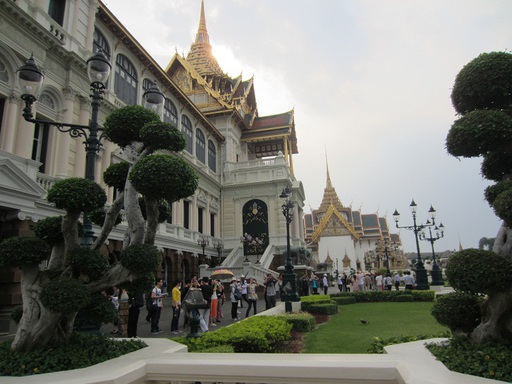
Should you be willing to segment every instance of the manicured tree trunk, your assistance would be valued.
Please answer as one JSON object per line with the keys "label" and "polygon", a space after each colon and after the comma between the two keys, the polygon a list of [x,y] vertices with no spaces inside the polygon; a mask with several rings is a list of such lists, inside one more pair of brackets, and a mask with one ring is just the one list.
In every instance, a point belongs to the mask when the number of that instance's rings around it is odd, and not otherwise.
{"label": "manicured tree trunk", "polygon": [[145,201],[146,208],[147,222],[146,234],[144,242],[147,244],[154,244],[158,225],[159,211],[159,203],[155,200],[146,198]]}
{"label": "manicured tree trunk", "polygon": [[[512,287],[506,291],[492,294],[487,297],[483,308],[482,321],[473,331],[470,336],[471,343],[481,343],[491,341],[507,340],[512,341]],[[500,229],[495,240],[493,251],[507,259],[512,260],[512,230],[503,224]]]}
{"label": "manicured tree trunk", "polygon": [[21,271],[21,288],[23,299],[23,315],[19,324],[15,338],[11,346],[11,350],[22,352],[28,352],[47,345],[60,342],[67,340],[71,336],[73,329],[73,323],[76,314],[65,315],[47,310],[39,300],[42,284],[45,278],[37,265],[29,267],[23,267]]}

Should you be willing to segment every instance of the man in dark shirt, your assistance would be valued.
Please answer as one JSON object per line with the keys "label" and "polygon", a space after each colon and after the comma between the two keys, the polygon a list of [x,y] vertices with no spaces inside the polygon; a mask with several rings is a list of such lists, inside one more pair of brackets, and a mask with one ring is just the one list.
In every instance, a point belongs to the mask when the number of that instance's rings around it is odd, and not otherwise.
{"label": "man in dark shirt", "polygon": [[200,321],[200,327],[203,333],[209,331],[208,324],[209,326],[210,308],[211,300],[213,293],[213,289],[207,276],[203,276],[200,287],[202,291],[203,297],[208,303],[208,308],[203,309],[199,309]]}

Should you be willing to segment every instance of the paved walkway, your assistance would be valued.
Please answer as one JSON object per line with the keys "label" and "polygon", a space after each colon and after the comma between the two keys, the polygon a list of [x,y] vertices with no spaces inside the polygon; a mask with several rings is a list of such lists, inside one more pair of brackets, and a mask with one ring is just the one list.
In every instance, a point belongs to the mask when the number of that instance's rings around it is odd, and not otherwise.
{"label": "paved walkway", "polygon": [[[162,312],[159,325],[162,332],[158,334],[151,334],[151,328],[150,323],[146,321],[147,311],[145,307],[141,308],[138,325],[137,334],[139,338],[167,338],[185,336],[190,332],[190,327],[183,327],[184,319],[184,315],[182,311],[179,321],[179,329],[180,333],[177,335],[172,334],[170,330],[172,315],[171,299],[167,297],[162,300],[164,306]],[[223,316],[220,323],[216,323],[216,326],[210,326],[210,330],[213,331],[220,328],[237,322],[231,319],[231,302],[226,299],[222,307]],[[247,303],[243,303],[243,308],[238,308],[239,313],[238,315],[239,319],[244,319],[247,308]],[[265,304],[263,298],[257,301],[257,312],[261,312],[265,310]],[[105,335],[109,335],[113,328],[113,324],[107,324],[102,327],[102,330]],[[250,317],[254,314],[253,309],[251,309]],[[121,337],[123,336],[111,335],[114,336]]]}

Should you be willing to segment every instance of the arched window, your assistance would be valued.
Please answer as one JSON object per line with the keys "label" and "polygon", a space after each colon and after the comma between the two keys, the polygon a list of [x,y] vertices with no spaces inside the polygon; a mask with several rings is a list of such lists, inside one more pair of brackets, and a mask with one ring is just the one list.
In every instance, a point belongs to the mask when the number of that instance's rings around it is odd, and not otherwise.
{"label": "arched window", "polygon": [[209,140],[208,143],[208,167],[214,172],[216,172],[216,149],[215,145],[212,140]]}
{"label": "arched window", "polygon": [[169,99],[165,99],[164,110],[164,114],[163,118],[164,122],[173,123],[177,128],[178,122],[178,114],[177,109],[173,102]]}
{"label": "arched window", "polygon": [[115,78],[115,92],[118,98],[127,104],[132,105],[137,105],[137,89],[138,83],[136,70],[132,63],[122,54],[118,54],[116,59]]}
{"label": "arched window", "polygon": [[95,28],[93,36],[93,53],[96,53],[101,49],[105,54],[109,60],[111,55],[110,52],[110,48],[108,43],[104,35],[96,28]]}
{"label": "arched window", "polygon": [[197,129],[196,130],[196,156],[198,160],[205,164],[205,137],[201,130],[199,128]]}
{"label": "arched window", "polygon": [[186,148],[185,148],[191,155],[193,152],[193,134],[192,125],[190,120],[187,116],[183,115],[182,118],[182,125],[181,129],[186,141]]}

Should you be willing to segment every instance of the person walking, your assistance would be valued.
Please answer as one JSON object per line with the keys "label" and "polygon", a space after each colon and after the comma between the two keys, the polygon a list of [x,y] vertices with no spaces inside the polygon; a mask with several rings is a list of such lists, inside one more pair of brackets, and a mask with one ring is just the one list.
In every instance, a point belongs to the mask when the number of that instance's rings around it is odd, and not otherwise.
{"label": "person walking", "polygon": [[309,294],[309,279],[306,272],[305,272],[300,281],[301,291],[301,296],[308,296]]}
{"label": "person walking", "polygon": [[399,290],[400,284],[400,280],[401,280],[399,275],[398,272],[395,272],[393,279],[394,281],[395,289],[398,290]]}
{"label": "person walking", "polygon": [[254,309],[254,315],[258,314],[257,313],[257,303],[258,297],[256,292],[257,284],[255,279],[251,278],[249,281],[248,288],[248,295],[247,293],[248,299],[248,307],[246,313],[246,318],[249,317],[250,311],[252,306]]}
{"label": "person walking", "polygon": [[266,288],[267,304],[268,309],[272,308],[276,306],[276,292],[277,294],[276,288],[277,280],[273,275],[269,273],[265,279],[264,284]]}
{"label": "person walking", "polygon": [[224,287],[220,280],[216,280],[217,290],[216,288],[217,300],[218,298],[217,310],[216,319],[215,319],[217,323],[220,322],[223,315],[222,307],[224,303],[225,298],[224,291]]}
{"label": "person walking", "polygon": [[207,308],[201,308],[198,310],[200,319],[200,327],[202,332],[208,332],[209,328],[210,317],[210,313],[211,299],[213,294],[213,290],[209,282],[209,277],[205,276],[201,279],[200,287],[204,299],[208,304]]}
{"label": "person walking", "polygon": [[232,320],[237,321],[235,320],[239,320],[238,315],[238,305],[239,299],[237,299],[237,294],[238,290],[236,278],[233,278],[230,287],[231,314]]}
{"label": "person walking", "polygon": [[313,295],[317,295],[318,293],[318,277],[315,275],[313,275],[311,281],[311,286],[313,294]]}
{"label": "person walking", "polygon": [[328,293],[328,287],[329,283],[328,281],[327,274],[324,274],[323,276],[322,283],[324,294],[325,295],[329,294]]}
{"label": "person walking", "polygon": [[181,308],[181,293],[182,281],[178,279],[175,283],[173,288],[171,292],[172,302],[172,308],[173,314],[172,312],[171,328],[171,332],[176,335],[179,333],[178,326]]}
{"label": "person walking", "polygon": [[137,328],[140,312],[140,308],[144,306],[144,298],[142,293],[132,295],[130,292],[128,292],[129,298],[128,322],[127,327],[127,337],[132,338],[137,338]]}
{"label": "person walking", "polygon": [[157,334],[162,332],[159,326],[160,317],[163,306],[163,302],[162,298],[166,295],[162,293],[163,279],[161,278],[157,278],[155,286],[151,292],[152,305],[151,320],[151,334]]}
{"label": "person walking", "polygon": [[343,290],[343,279],[342,275],[338,275],[337,281],[339,290],[341,293]]}
{"label": "person walking", "polygon": [[243,308],[243,304],[244,300],[247,304],[249,304],[248,297],[248,283],[244,275],[241,275],[240,282],[240,286],[242,295],[242,299],[240,303],[240,308]]}
{"label": "person walking", "polygon": [[412,290],[414,285],[414,280],[409,271],[406,271],[404,277],[404,281],[405,289],[408,290]]}

